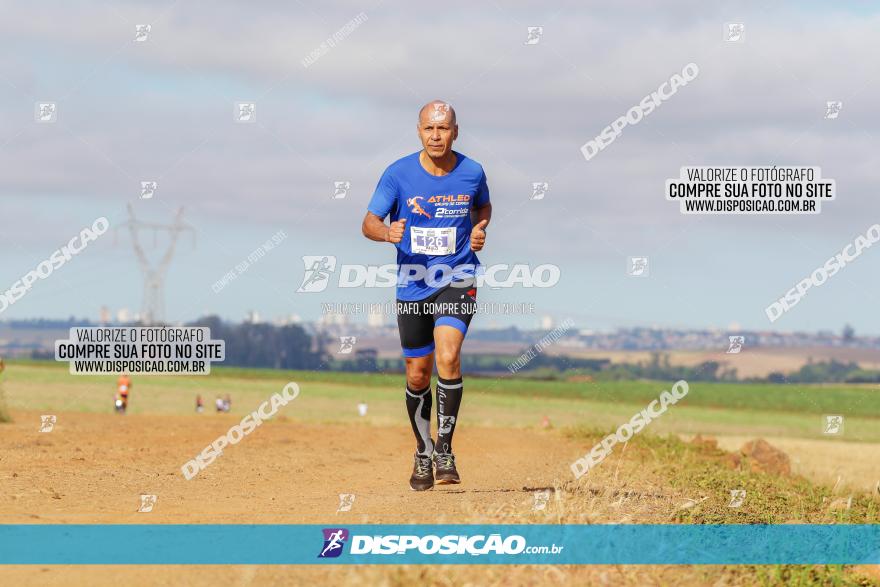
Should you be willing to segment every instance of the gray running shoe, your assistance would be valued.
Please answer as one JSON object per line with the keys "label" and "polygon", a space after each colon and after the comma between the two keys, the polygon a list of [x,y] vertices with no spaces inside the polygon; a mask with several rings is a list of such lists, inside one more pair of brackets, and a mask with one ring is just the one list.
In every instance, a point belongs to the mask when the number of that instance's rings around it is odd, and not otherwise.
{"label": "gray running shoe", "polygon": [[419,491],[424,491],[433,488],[434,484],[434,479],[431,458],[426,456],[421,456],[417,454],[414,457],[414,463],[413,472],[410,479],[410,486],[412,490]]}
{"label": "gray running shoe", "polygon": [[455,463],[455,456],[451,453],[433,453],[433,459],[436,470],[436,479],[438,484],[460,484],[460,478]]}

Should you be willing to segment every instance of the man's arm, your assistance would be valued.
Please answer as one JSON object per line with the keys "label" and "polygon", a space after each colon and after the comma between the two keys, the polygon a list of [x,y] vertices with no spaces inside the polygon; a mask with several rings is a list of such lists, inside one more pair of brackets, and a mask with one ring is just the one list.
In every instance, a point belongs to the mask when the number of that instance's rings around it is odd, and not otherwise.
{"label": "man's arm", "polygon": [[492,208],[491,203],[487,203],[483,206],[473,210],[471,215],[473,226],[471,234],[471,251],[480,251],[484,247],[486,234],[485,229],[491,218]]}
{"label": "man's arm", "polygon": [[491,203],[486,203],[485,205],[479,208],[474,208],[471,212],[471,216],[474,227],[484,220],[487,220],[487,225],[491,218],[492,212],[492,207]]}
{"label": "man's arm", "polygon": [[404,232],[406,219],[402,219],[391,223],[390,227],[384,223],[382,219],[371,212],[367,212],[362,224],[362,232],[364,236],[373,241],[397,243],[401,242]]}

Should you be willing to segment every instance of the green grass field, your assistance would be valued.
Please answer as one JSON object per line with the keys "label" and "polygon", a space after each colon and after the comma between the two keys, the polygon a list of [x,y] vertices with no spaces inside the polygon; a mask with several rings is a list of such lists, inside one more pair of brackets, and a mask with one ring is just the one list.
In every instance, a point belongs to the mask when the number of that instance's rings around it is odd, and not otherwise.
{"label": "green grass field", "polygon": [[[652,433],[663,433],[774,436],[842,441],[880,442],[880,390],[874,385],[788,385],[694,382],[687,396],[649,427]],[[135,376],[130,409],[132,413],[192,413],[196,394],[201,394],[209,411],[216,395],[232,394],[234,413],[246,414],[289,381],[296,381],[303,388],[295,417],[320,422],[342,422],[358,420],[356,404],[365,400],[374,424],[399,423],[403,380],[400,374],[366,374],[215,367],[209,376]],[[581,383],[495,378],[467,377],[465,403],[469,420],[484,425],[537,427],[546,415],[555,426],[585,426],[610,429],[627,420],[672,385],[672,381],[624,381]],[[10,410],[46,410],[92,412],[111,412],[116,377],[69,375],[67,363],[11,361],[4,376],[6,400]],[[839,414],[845,416],[846,434],[840,438],[821,436],[822,414]]]}

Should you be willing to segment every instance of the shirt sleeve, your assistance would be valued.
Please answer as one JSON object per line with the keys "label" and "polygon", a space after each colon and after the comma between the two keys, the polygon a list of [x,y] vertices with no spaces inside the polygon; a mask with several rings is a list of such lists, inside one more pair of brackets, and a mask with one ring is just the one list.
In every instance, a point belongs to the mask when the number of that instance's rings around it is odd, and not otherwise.
{"label": "shirt sleeve", "polygon": [[481,179],[475,195],[474,204],[474,208],[481,208],[490,202],[490,195],[485,172],[481,171]]}
{"label": "shirt sleeve", "polygon": [[397,202],[398,194],[398,186],[389,167],[383,174],[379,181],[368,206],[368,211],[383,219],[393,210]]}

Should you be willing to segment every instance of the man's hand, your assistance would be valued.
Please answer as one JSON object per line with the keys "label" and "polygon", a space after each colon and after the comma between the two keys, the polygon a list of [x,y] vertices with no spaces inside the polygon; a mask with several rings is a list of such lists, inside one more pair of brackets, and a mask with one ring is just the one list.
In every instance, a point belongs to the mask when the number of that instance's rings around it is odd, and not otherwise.
{"label": "man's hand", "polygon": [[481,220],[472,230],[470,240],[471,250],[476,252],[482,250],[485,242],[486,233],[484,229],[488,225],[488,220]]}
{"label": "man's hand", "polygon": [[400,243],[404,236],[406,219],[401,219],[391,223],[386,237],[386,241],[393,243]]}

